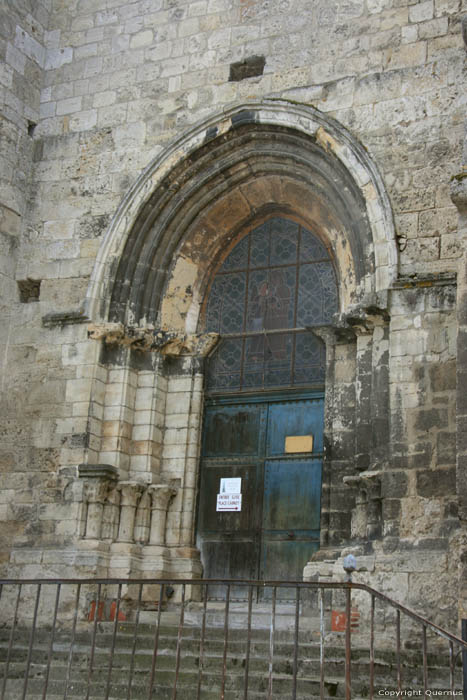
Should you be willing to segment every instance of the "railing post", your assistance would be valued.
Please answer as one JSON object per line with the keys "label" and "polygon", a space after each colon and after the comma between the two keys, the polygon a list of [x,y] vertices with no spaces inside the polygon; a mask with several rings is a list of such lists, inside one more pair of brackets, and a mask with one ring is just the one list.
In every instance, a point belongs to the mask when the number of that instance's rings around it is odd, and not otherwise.
{"label": "railing post", "polygon": [[346,621],[345,644],[345,672],[346,694],[346,700],[351,700],[351,594],[352,574],[355,570],[357,565],[355,557],[349,553],[344,560],[343,567],[346,573],[346,578],[348,585],[346,592]]}
{"label": "railing post", "polygon": [[[463,694],[464,700],[467,700],[467,649],[463,648],[462,652],[463,672]],[[467,619],[462,619],[462,639],[467,642]]]}
{"label": "railing post", "polygon": [[351,700],[351,592],[350,581],[346,593],[346,621],[345,644],[345,673],[346,695],[346,700]]}

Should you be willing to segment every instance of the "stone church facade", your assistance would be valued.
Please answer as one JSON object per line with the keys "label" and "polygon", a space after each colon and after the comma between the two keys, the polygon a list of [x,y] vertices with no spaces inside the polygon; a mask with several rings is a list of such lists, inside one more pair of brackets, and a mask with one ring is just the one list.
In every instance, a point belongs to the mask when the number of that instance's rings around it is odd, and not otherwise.
{"label": "stone church facade", "polygon": [[[2,395],[0,461],[1,571],[7,577],[180,577],[264,575],[273,551],[284,564],[300,550],[288,576],[334,580],[346,552],[357,554],[358,578],[453,629],[467,614],[467,312],[465,134],[465,0],[7,0],[1,4],[0,245]],[[264,453],[251,492],[244,491],[242,512],[216,521],[215,500],[207,497],[209,468],[228,465],[213,477],[213,494],[220,474],[251,479],[243,436],[233,448],[209,452],[208,411],[239,415],[282,411],[286,438],[313,433],[314,447],[299,447],[301,469],[316,458],[320,463],[313,546],[265,548],[268,496]],[[254,237],[264,230],[272,249],[287,228],[288,246],[300,246],[309,234],[321,256],[312,271],[312,256],[290,263],[283,245],[276,261],[255,268],[251,259]],[[248,261],[241,268],[246,309],[227,329],[221,310],[242,295],[226,283],[237,255],[249,245]],[[322,402],[321,427],[296,429],[289,420],[292,409],[305,401]],[[276,307],[295,298],[295,312],[265,321],[258,308],[272,309],[271,281],[276,273]],[[252,523],[248,498],[258,498],[263,515]],[[290,464],[276,481],[279,496],[292,473]],[[237,371],[235,354],[222,355],[230,341],[243,358]],[[252,278],[264,280],[253,310]],[[251,544],[251,561],[243,570],[236,562]],[[335,290],[326,289],[323,270],[332,270]],[[320,290],[324,290],[321,311],[309,315]],[[221,383],[208,384],[220,366],[224,374]],[[304,526],[297,525],[288,539],[300,539]],[[320,371],[311,372],[313,351]]]}

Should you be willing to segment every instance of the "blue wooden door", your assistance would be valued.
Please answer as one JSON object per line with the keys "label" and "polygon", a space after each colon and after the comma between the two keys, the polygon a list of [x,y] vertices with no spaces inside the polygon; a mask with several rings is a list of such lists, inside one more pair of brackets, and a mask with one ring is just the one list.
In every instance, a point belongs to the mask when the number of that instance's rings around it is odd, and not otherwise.
{"label": "blue wooden door", "polygon": [[[323,436],[323,398],[272,403],[268,406],[268,421],[265,451],[261,546],[261,578],[301,580],[304,567],[312,554],[319,546]],[[294,452],[286,452],[286,439],[295,438],[291,445]],[[300,438],[312,438],[312,447],[309,441]]]}
{"label": "blue wooden door", "polygon": [[[323,396],[292,397],[284,401],[265,395],[239,400],[217,400],[207,404],[201,466],[198,523],[198,540],[206,578],[234,578],[284,580],[301,580],[304,566],[319,546],[322,456],[323,448]],[[219,512],[215,508],[222,478],[242,478],[242,508],[240,512]]]}

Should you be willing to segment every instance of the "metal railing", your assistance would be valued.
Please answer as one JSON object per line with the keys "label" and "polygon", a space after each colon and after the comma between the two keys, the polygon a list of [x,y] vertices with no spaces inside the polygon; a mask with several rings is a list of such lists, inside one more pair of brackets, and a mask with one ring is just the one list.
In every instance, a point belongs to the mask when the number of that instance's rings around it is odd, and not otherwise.
{"label": "metal railing", "polygon": [[103,698],[176,698],[182,694],[200,700],[205,697],[227,700],[260,696],[266,698],[324,698],[337,694],[343,697],[399,697],[410,694],[462,696],[462,657],[466,658],[466,642],[365,584],[353,583],[154,579],[25,579],[21,580],[0,580],[0,644],[1,700],[56,697]]}

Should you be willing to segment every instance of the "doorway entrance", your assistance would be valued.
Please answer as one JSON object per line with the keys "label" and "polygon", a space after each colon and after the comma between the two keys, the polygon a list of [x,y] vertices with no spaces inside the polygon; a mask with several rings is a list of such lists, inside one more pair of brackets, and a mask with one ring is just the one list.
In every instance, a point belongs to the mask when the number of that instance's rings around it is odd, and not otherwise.
{"label": "doorway entrance", "polygon": [[198,546],[201,552],[205,578],[301,580],[304,566],[319,546],[325,363],[325,345],[312,331],[314,326],[330,323],[338,305],[336,277],[330,251],[317,235],[292,218],[273,216],[240,236],[221,261],[213,278],[203,308],[204,330],[219,333],[221,338],[206,368],[206,404],[200,478],[198,521]]}
{"label": "doorway entrance", "polygon": [[[198,545],[201,549],[205,578],[291,580],[301,580],[304,566],[319,546],[321,485],[323,446],[323,395],[316,392],[270,395],[217,399],[207,403],[201,469],[198,529]],[[233,499],[233,508],[240,502],[240,510],[220,510],[226,500],[218,499],[224,487],[237,489],[242,497]],[[233,588],[232,595],[236,598],[242,592]],[[217,592],[212,586],[211,597],[216,597]]]}

